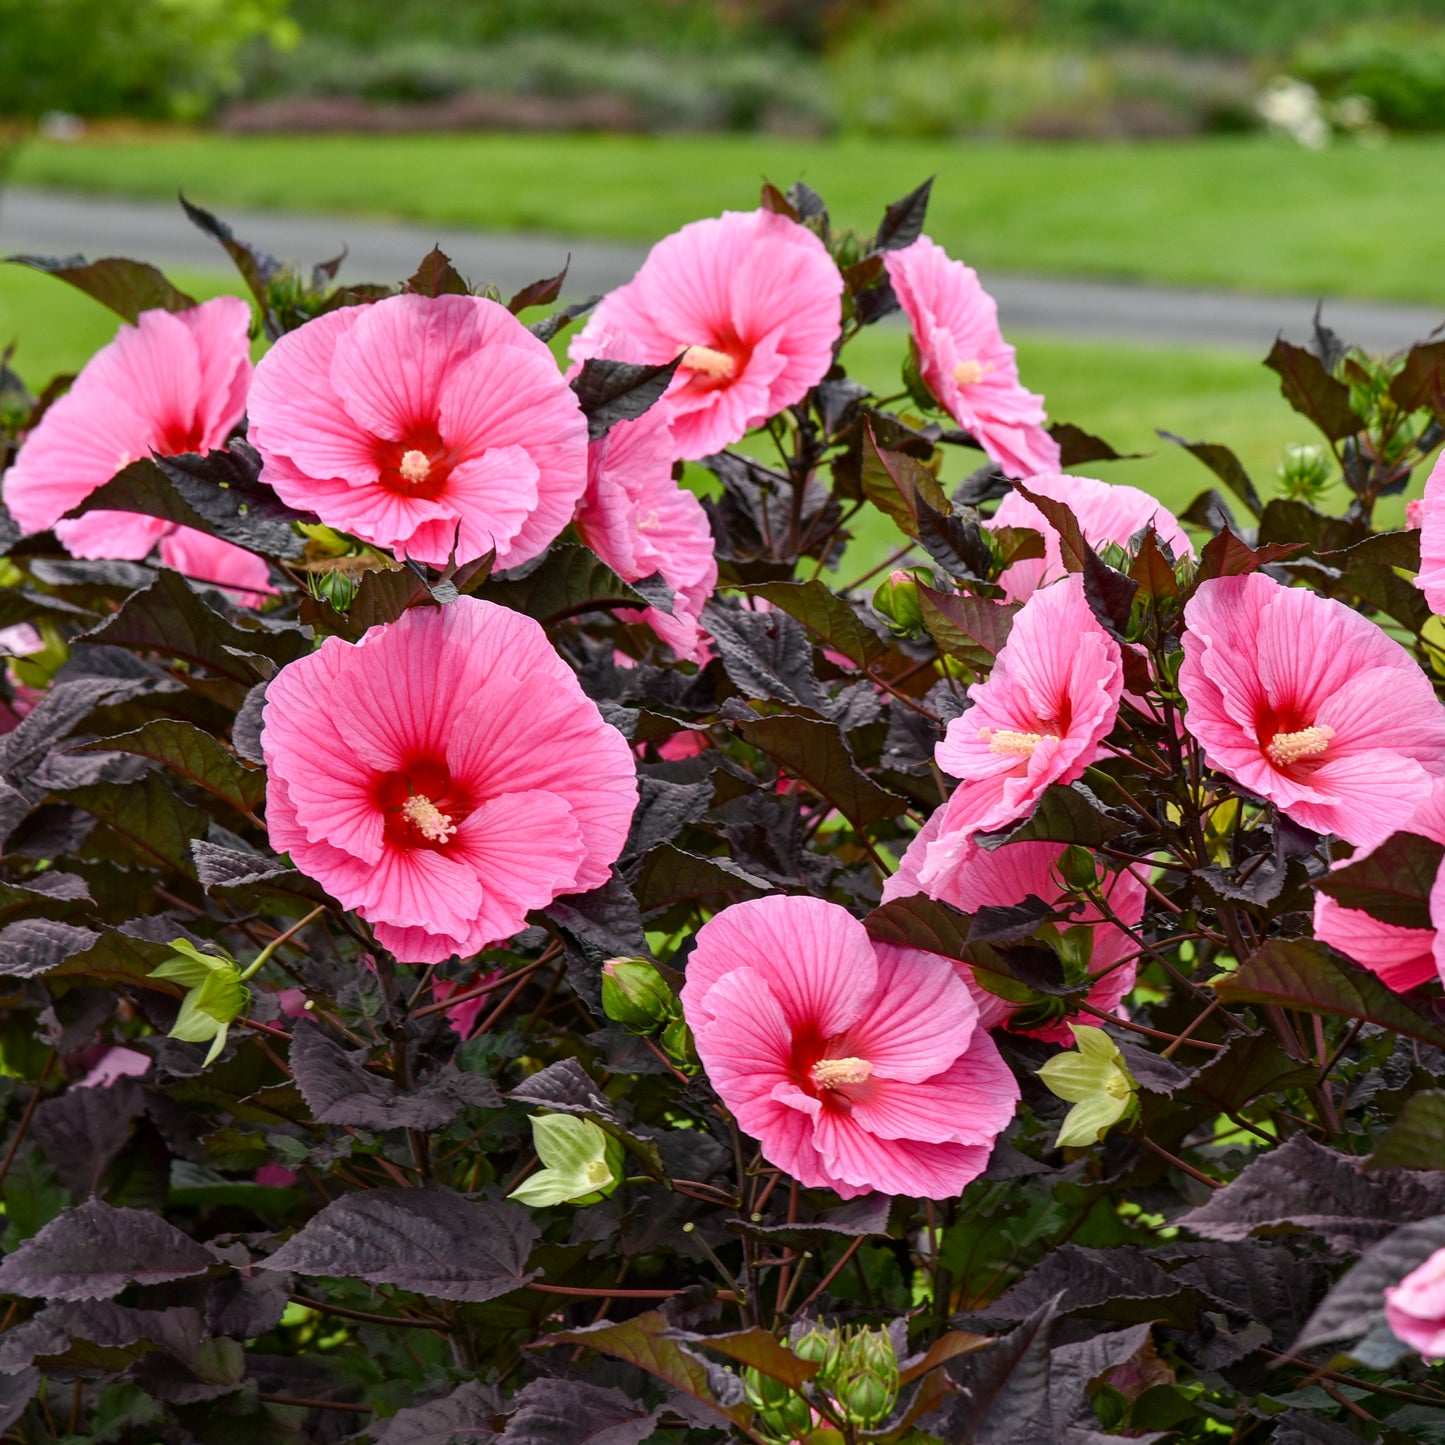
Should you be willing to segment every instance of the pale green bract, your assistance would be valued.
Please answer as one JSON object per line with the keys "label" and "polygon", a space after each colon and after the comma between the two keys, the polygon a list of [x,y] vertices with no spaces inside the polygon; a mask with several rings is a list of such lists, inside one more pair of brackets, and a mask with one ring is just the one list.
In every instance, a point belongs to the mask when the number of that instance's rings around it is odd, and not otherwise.
{"label": "pale green bract", "polygon": [[595,1202],[612,1192],[621,1181],[622,1146],[590,1120],[563,1114],[535,1115],[531,1119],[534,1147],[544,1168],[526,1179],[507,1197],[535,1207],[567,1203],[582,1204]]}
{"label": "pale green bract", "polygon": [[1078,1050],[1057,1054],[1040,1068],[1037,1074],[1052,1093],[1074,1105],[1066,1115],[1054,1146],[1092,1145],[1135,1108],[1137,1086],[1113,1040],[1102,1029],[1070,1023]]}
{"label": "pale green bract", "polygon": [[247,1006],[249,995],[238,966],[232,959],[201,951],[184,939],[176,939],[169,945],[177,956],[151,970],[149,977],[175,980],[188,988],[169,1036],[191,1042],[212,1042],[204,1063],[211,1064],[225,1047],[229,1026]]}

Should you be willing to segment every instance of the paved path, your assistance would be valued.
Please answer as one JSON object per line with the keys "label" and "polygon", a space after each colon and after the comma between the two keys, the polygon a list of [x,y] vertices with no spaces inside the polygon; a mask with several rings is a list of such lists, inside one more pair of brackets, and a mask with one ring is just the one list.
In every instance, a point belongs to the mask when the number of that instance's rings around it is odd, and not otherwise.
{"label": "paved path", "polygon": [[[527,234],[494,234],[405,223],[272,212],[226,211],[223,216],[237,235],[280,256],[310,265],[350,247],[342,278],[389,281],[407,276],[432,245],[438,244],[473,281],[494,281],[504,294],[558,270],[571,253],[567,294],[586,295],[604,291],[630,278],[645,253],[645,246]],[[1300,340],[1307,336],[1315,298],[1242,294],[1104,281],[1074,280],[988,271],[983,280],[997,298],[1005,330],[1067,339],[1235,346],[1265,350],[1280,331]],[[0,253],[128,255],[164,266],[223,269],[230,265],[222,250],[171,204],[12,188],[0,195]],[[1387,352],[1424,337],[1445,319],[1445,308],[1325,298],[1325,320],[1348,340]]]}

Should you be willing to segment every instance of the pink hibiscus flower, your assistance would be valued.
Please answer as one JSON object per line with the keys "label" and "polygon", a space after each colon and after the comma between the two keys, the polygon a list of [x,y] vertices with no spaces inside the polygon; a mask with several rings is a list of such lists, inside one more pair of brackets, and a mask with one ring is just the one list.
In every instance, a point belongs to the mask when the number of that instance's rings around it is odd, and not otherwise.
{"label": "pink hibiscus flower", "polygon": [[423,562],[444,566],[455,546],[458,563],[472,561],[495,547],[498,566],[516,566],[540,554],[567,524],[586,484],[586,420],[546,346],[500,305],[478,297],[402,295],[320,316],[279,339],[258,366],[249,401],[249,437],[264,459],[263,477],[289,505],[313,511],[330,526]]}
{"label": "pink hibiscus flower", "polygon": [[199,531],[142,514],[105,510],[67,521],[60,519],[127,465],[151,455],[201,453],[220,448],[244,414],[252,368],[249,356],[250,307],[237,297],[220,297],[179,313],[142,311],[134,327],[123,324],[114,340],[95,354],[29,435],[3,481],[4,503],[25,533],[52,529],[73,557],[142,560],[159,545],[162,563],[190,576],[237,591],[248,605],[258,605],[271,588],[266,563],[258,556]]}
{"label": "pink hibiscus flower", "polygon": [[703,924],[688,962],[681,1003],[709,1079],[744,1131],[761,1142],[765,1158],[809,1187],[830,1187],[847,1199],[870,1191],[936,1198],[954,1197],[985,1168],[993,1143],[1012,1117],[1020,1090],[979,1020],[974,999],[945,958],[871,941],[861,923],[835,904],[817,898],[776,895],[733,905]]}
{"label": "pink hibiscus flower", "polygon": [[811,231],[783,216],[760,210],[695,221],[655,245],[632,281],[606,295],[568,350],[574,362],[599,357],[653,365],[684,357],[666,397],[672,407],[675,454],[691,460],[719,451],[777,412],[797,402],[829,372],[841,326],[842,278],[822,243]]}
{"label": "pink hibiscus flower", "polygon": [[651,607],[639,612],[619,612],[625,620],[643,620],[684,660],[704,661],[709,647],[699,624],[700,613],[717,582],[717,564],[708,519],[698,499],[679,485],[671,475],[675,454],[666,402],[659,402],[636,420],[618,423],[589,447],[587,489],[574,520],[582,540],[629,583],[658,572],[674,591],[672,615]]}
{"label": "pink hibiscus flower", "polygon": [[[1077,518],[1086,541],[1096,549],[1110,543],[1122,546],[1152,523],[1161,541],[1169,547],[1177,560],[1195,555],[1193,546],[1172,513],[1145,492],[1130,486],[1109,484],[1092,478],[1052,472],[1028,477],[1024,483],[1030,491],[1067,505]],[[1045,539],[1046,557],[1016,562],[999,576],[1009,601],[1023,601],[1040,586],[1065,576],[1059,536],[1036,506],[1017,493],[1010,493],[1000,504],[988,527],[1024,527],[1040,532]]]}
{"label": "pink hibiscus flower", "polygon": [[1339,602],[1302,589],[1287,588],[1262,573],[1206,580],[1187,605],[1179,686],[1187,704],[1185,727],[1201,746],[1210,765],[1307,828],[1364,846],[1406,827],[1436,776],[1445,775],[1445,714],[1423,672],[1406,651],[1375,624]]}
{"label": "pink hibiscus flower", "polygon": [[1407,504],[1407,525],[1420,528],[1421,563],[1415,584],[1423,592],[1432,611],[1445,614],[1445,453],[1441,454],[1430,473],[1422,499]]}
{"label": "pink hibiscus flower", "polygon": [[[924,858],[942,823],[943,809],[937,810],[915,837],[882,891],[883,902],[924,892],[969,914],[983,907],[1004,907],[1021,903],[1031,895],[1054,907],[1063,906],[1068,896],[1056,869],[1065,845],[1036,842],[1010,844],[989,852],[970,843],[959,866],[925,891],[918,876]],[[1088,992],[1088,1001],[1097,1009],[1113,1013],[1135,984],[1137,944],[1119,927],[1110,921],[1091,903],[1058,927],[1090,926],[1092,940],[1087,970],[1099,980]],[[1128,870],[1102,874],[1103,893],[1112,912],[1132,928],[1142,920],[1146,898],[1143,884]],[[989,989],[970,965],[956,961],[954,965],[976,998],[981,1025],[988,1030],[1008,1023],[1021,1009]],[[1090,1024],[1096,1020],[1076,1013],[1036,1026],[1016,1030],[1071,1047],[1070,1019]]]}
{"label": "pink hibiscus flower", "polygon": [[637,795],[634,760],[623,736],[605,722],[535,621],[496,605],[464,596],[445,608],[412,609],[395,623],[371,628],[355,646],[328,637],[317,652],[285,666],[268,685],[261,744],[268,764],[267,819],[272,845],[373,925],[379,943],[405,962],[437,962],[454,954],[469,955],[522,929],[528,912],[565,893],[585,891],[604,884],[626,838]]}
{"label": "pink hibiscus flower", "polygon": [[[1445,946],[1438,931],[1445,922],[1445,885],[1438,876],[1429,901],[1433,927],[1420,929],[1387,923],[1361,910],[1346,908],[1325,893],[1315,893],[1314,935],[1376,975],[1389,987],[1402,993],[1438,978],[1445,979]],[[1434,779],[1429,796],[1405,825],[1405,830],[1445,844],[1445,779]],[[1370,850],[1362,849],[1336,867],[1362,859]]]}
{"label": "pink hibiscus flower", "polygon": [[925,892],[941,889],[966,860],[974,835],[1003,827],[1028,815],[1048,785],[1073,783],[1100,754],[1100,745],[1114,724],[1123,687],[1123,669],[1119,645],[1105,633],[1088,608],[1077,573],[1035,592],[1021,608],[988,679],[969,688],[970,709],[951,721],[934,754],[941,769],[962,780],[942,809],[938,830],[925,849],[918,875]]}
{"label": "pink hibiscus flower", "polygon": [[886,253],[884,260],[893,289],[911,324],[919,373],[932,396],[1008,475],[1021,478],[1060,469],[1060,448],[1045,429],[1044,400],[1020,384],[1014,348],[1004,341],[997,320],[997,305],[969,266],[949,258],[943,248],[924,235],[907,247]]}
{"label": "pink hibiscus flower", "polygon": [[1429,1361],[1445,1360],[1445,1248],[1434,1253],[1396,1286],[1384,1290],[1386,1320],[1390,1329],[1401,1341],[1417,1350]]}

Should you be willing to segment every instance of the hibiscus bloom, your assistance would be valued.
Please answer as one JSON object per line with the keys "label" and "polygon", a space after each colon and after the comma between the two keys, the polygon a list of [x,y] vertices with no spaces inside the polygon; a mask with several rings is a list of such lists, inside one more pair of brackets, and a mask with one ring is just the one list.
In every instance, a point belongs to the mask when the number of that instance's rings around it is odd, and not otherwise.
{"label": "hibiscus bloom", "polygon": [[741,1128],[762,1143],[764,1157],[809,1187],[830,1187],[847,1199],[872,1191],[937,1198],[954,1197],[985,1168],[995,1139],[1011,1119],[1019,1096],[1017,1084],[979,1020],[977,1004],[945,958],[871,941],[861,923],[839,906],[817,898],[777,895],[730,906],[702,926],[688,962],[681,1003],[709,1079]]}
{"label": "hibiscus bloom", "polygon": [[718,451],[802,397],[829,372],[841,326],[842,278],[819,238],[784,216],[760,210],[695,221],[655,245],[633,280],[605,296],[568,350],[574,362],[599,357],[653,365],[684,357],[668,393],[677,456],[693,459]]}
{"label": "hibiscus bloom", "polygon": [[1445,1360],[1445,1248],[1435,1252],[1394,1287],[1387,1287],[1384,1292],[1386,1320],[1390,1329],[1400,1340],[1416,1349],[1429,1361]]}
{"label": "hibiscus bloom", "polygon": [[267,822],[273,846],[374,926],[378,942],[404,962],[437,962],[454,954],[469,955],[524,928],[527,913],[566,893],[590,890],[605,882],[626,838],[637,794],[634,760],[624,737],[606,723],[535,621],[496,605],[465,596],[443,608],[411,609],[393,624],[372,627],[355,646],[330,636],[315,653],[285,666],[268,685],[261,742],[268,767]]}
{"label": "hibiscus bloom", "polygon": [[1021,609],[988,679],[969,688],[970,709],[951,721],[934,754],[940,769],[962,780],[942,809],[938,830],[926,848],[917,877],[926,891],[933,892],[963,865],[975,834],[997,829],[1029,815],[1046,786],[1074,782],[1101,753],[1101,744],[1116,720],[1123,683],[1122,659],[1117,643],[1105,633],[1087,606],[1078,574],[1034,592]]}
{"label": "hibiscus bloom", "polygon": [[[1096,549],[1110,543],[1122,546],[1152,523],[1161,541],[1169,547],[1176,559],[1194,556],[1194,548],[1172,513],[1143,491],[1127,485],[1113,485],[1091,478],[1051,472],[1029,477],[1024,484],[1032,492],[1070,507],[1088,544]],[[1022,560],[1007,568],[998,579],[1010,601],[1023,601],[1039,587],[1065,576],[1059,535],[1036,506],[1016,492],[1004,497],[988,527],[1022,527],[1042,533],[1046,550],[1045,557]]]}
{"label": "hibiscus bloom", "polygon": [[[1445,923],[1445,885],[1438,876],[1431,895],[1432,928],[1415,928],[1384,922],[1361,910],[1346,908],[1327,894],[1316,892],[1314,908],[1315,936],[1377,975],[1389,987],[1402,993],[1439,977],[1445,980],[1445,955],[1439,931]],[[1410,819],[1404,830],[1445,844],[1445,779],[1436,779],[1428,798]],[[1353,857],[1335,866],[1343,866],[1367,856],[1369,850],[1357,850]]]}
{"label": "hibiscus bloom", "polygon": [[699,626],[701,611],[717,582],[717,565],[708,518],[697,498],[677,484],[672,475],[674,451],[667,403],[659,402],[636,420],[617,423],[588,449],[588,486],[574,521],[582,540],[628,583],[658,572],[674,592],[672,615],[651,606],[643,611],[618,613],[626,620],[644,620],[681,659],[699,661],[706,657],[707,641]]}
{"label": "hibiscus bloom", "polygon": [[[883,889],[883,902],[924,892],[969,914],[983,907],[1005,907],[1021,903],[1031,895],[1060,910],[1070,901],[1057,869],[1065,845],[1039,842],[1012,843],[991,851],[969,844],[956,868],[935,880],[933,888],[925,891],[918,877],[924,858],[944,819],[939,808],[917,834]],[[1096,1009],[1114,1013],[1135,982],[1137,945],[1119,926],[1106,920],[1094,904],[1089,903],[1058,924],[1058,928],[1088,927],[1091,935],[1088,972],[1098,980],[1087,996]],[[1146,893],[1140,880],[1127,870],[1101,874],[1100,881],[1111,912],[1132,928],[1142,920]],[[1007,1024],[1024,1006],[1011,1003],[988,987],[988,977],[964,962],[953,964],[975,995],[982,1027],[990,1029]],[[1074,1041],[1068,1026],[1070,1019],[1087,1023],[1090,1019],[1073,1014],[1016,1030],[1070,1047]]]}
{"label": "hibiscus bloom", "polygon": [[911,324],[919,374],[938,404],[981,445],[987,455],[1009,475],[1021,478],[1060,469],[1060,448],[1045,429],[1044,400],[1020,384],[1014,348],[1002,339],[995,300],[983,289],[975,272],[963,263],[949,258],[943,248],[925,236],[905,248],[886,253],[884,260],[893,289]]}
{"label": "hibiscus bloom", "polygon": [[1407,526],[1419,528],[1421,561],[1415,584],[1423,592],[1431,611],[1445,614],[1445,453],[1441,454],[1430,473],[1422,499],[1407,504]]}
{"label": "hibiscus bloom", "polygon": [[546,346],[502,306],[479,297],[449,295],[433,298],[407,294],[322,315],[279,339],[258,366],[249,402],[249,438],[264,458],[263,477],[290,506],[313,511],[330,526],[423,562],[443,566],[455,547],[458,562],[472,561],[495,547],[498,566],[516,566],[540,554],[567,524],[586,484],[586,422]]}
{"label": "hibiscus bloom", "polygon": [[1307,828],[1365,846],[1405,827],[1437,776],[1445,775],[1445,714],[1427,678],[1410,655],[1375,624],[1339,602],[1302,589],[1287,588],[1262,573],[1206,580],[1187,605],[1179,686],[1187,704],[1185,727],[1201,746],[1210,765]]}
{"label": "hibiscus bloom", "polygon": [[271,589],[267,565],[260,557],[199,531],[143,514],[104,510],[66,521],[61,519],[128,464],[151,456],[201,453],[220,448],[244,414],[252,368],[249,356],[250,307],[237,297],[220,297],[179,313],[156,310],[141,312],[134,327],[123,323],[115,339],[91,357],[66,394],[53,403],[25,441],[3,484],[4,502],[24,533],[52,529],[73,557],[142,560],[159,545],[162,563],[192,577],[240,591],[246,603],[256,606]]}

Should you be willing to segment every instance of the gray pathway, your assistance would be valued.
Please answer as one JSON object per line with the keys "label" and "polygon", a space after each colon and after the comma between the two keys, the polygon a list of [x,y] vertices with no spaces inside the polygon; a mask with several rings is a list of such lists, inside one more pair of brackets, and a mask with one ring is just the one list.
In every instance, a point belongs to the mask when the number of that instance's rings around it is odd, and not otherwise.
{"label": "gray pathway", "polygon": [[[471,280],[495,282],[503,294],[560,269],[570,252],[569,296],[603,292],[631,277],[645,253],[645,246],[527,234],[489,234],[470,230],[332,216],[323,217],[273,212],[223,211],[223,217],[240,237],[307,266],[350,247],[342,277],[354,280],[392,280],[407,276],[432,245],[439,244]],[[1280,331],[1297,340],[1306,337],[1316,298],[1243,294],[1105,281],[1077,280],[986,271],[982,279],[997,298],[1005,330],[1060,338],[1267,348]],[[127,255],[165,266],[223,269],[230,263],[217,244],[193,226],[173,204],[13,188],[0,194],[0,253]],[[1324,298],[1324,319],[1347,339],[1378,351],[1394,350],[1426,335],[1445,320],[1445,308]]]}

